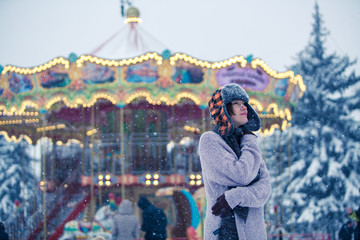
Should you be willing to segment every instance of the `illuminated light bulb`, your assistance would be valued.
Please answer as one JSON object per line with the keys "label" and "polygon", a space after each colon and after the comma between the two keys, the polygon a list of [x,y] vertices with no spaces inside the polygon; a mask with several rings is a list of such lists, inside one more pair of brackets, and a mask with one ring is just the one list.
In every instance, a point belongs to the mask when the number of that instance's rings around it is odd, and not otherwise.
{"label": "illuminated light bulb", "polygon": [[106,186],[110,186],[111,184],[111,182],[109,181],[107,181],[105,182]]}
{"label": "illuminated light bulb", "polygon": [[153,183],[153,185],[158,185],[159,184],[158,180],[154,180]]}
{"label": "illuminated light bulb", "polygon": [[195,175],[193,173],[191,176],[190,174],[190,179],[195,179]]}
{"label": "illuminated light bulb", "polygon": [[78,98],[74,101],[78,104],[82,104],[83,103],[82,99]]}
{"label": "illuminated light bulb", "polygon": [[146,182],[146,185],[150,185],[151,183],[151,181],[150,180],[146,180],[145,184]]}
{"label": "illuminated light bulb", "polygon": [[195,181],[193,180],[191,180],[190,183],[190,185],[195,185]]}
{"label": "illuminated light bulb", "polygon": [[98,184],[99,186],[103,186],[104,182],[103,184],[103,181],[99,181]]}
{"label": "illuminated light bulb", "polygon": [[200,180],[196,181],[196,183],[197,185],[201,185],[203,183],[201,182],[203,181]]}
{"label": "illuminated light bulb", "polygon": [[285,130],[287,125],[287,121],[285,120],[284,120],[281,126],[281,130]]}
{"label": "illuminated light bulb", "polygon": [[151,179],[151,175],[149,174],[147,174],[146,177],[146,179]]}
{"label": "illuminated light bulb", "polygon": [[155,174],[154,177],[154,179],[159,179],[159,175],[157,174]]}
{"label": "illuminated light bulb", "polygon": [[279,116],[282,118],[286,117],[285,116],[284,112],[281,110],[280,109]]}
{"label": "illuminated light bulb", "polygon": [[197,179],[201,179],[203,177],[201,175],[197,175],[196,177]]}
{"label": "illuminated light bulb", "polygon": [[106,175],[105,178],[106,180],[110,180],[111,176],[110,175]]}

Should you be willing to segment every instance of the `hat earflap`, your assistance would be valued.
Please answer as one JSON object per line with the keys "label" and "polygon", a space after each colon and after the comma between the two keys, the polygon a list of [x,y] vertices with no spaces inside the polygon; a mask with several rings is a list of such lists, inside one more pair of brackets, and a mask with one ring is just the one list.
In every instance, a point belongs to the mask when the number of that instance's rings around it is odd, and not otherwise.
{"label": "hat earflap", "polygon": [[244,130],[247,131],[257,131],[259,130],[261,126],[261,122],[260,118],[256,112],[249,103],[245,103],[245,104],[247,107],[248,111],[247,115],[248,121],[243,127]]}

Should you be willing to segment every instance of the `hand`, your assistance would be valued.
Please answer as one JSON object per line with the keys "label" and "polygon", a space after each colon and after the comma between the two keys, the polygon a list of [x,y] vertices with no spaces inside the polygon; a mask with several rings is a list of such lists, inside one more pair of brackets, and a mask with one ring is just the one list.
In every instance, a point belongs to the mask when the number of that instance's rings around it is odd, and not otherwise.
{"label": "hand", "polygon": [[231,210],[231,208],[228,204],[225,198],[225,195],[223,194],[218,198],[216,202],[212,208],[212,213],[216,216],[220,215],[221,218],[225,217]]}

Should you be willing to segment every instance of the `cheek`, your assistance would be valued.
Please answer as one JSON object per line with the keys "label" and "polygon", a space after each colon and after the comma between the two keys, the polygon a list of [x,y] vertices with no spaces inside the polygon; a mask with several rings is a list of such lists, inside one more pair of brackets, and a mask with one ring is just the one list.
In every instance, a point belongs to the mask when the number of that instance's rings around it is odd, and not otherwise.
{"label": "cheek", "polygon": [[241,113],[241,108],[238,107],[234,109],[234,112],[237,114]]}

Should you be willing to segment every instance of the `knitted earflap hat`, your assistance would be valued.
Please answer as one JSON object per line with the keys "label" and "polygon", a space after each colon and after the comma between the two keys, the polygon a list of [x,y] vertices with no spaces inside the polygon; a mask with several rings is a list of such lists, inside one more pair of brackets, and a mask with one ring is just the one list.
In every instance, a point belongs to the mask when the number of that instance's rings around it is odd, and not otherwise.
{"label": "knitted earflap hat", "polygon": [[232,83],[233,84],[228,84],[218,89],[213,93],[211,98],[208,103],[210,114],[213,119],[218,126],[219,124],[219,134],[227,136],[231,135],[234,130],[233,123],[228,112],[227,113],[226,105],[231,102],[237,100],[242,100],[247,108],[247,114],[248,122],[242,127],[244,131],[257,131],[260,129],[261,123],[259,116],[249,103],[249,99],[248,95],[244,89],[238,84]]}

